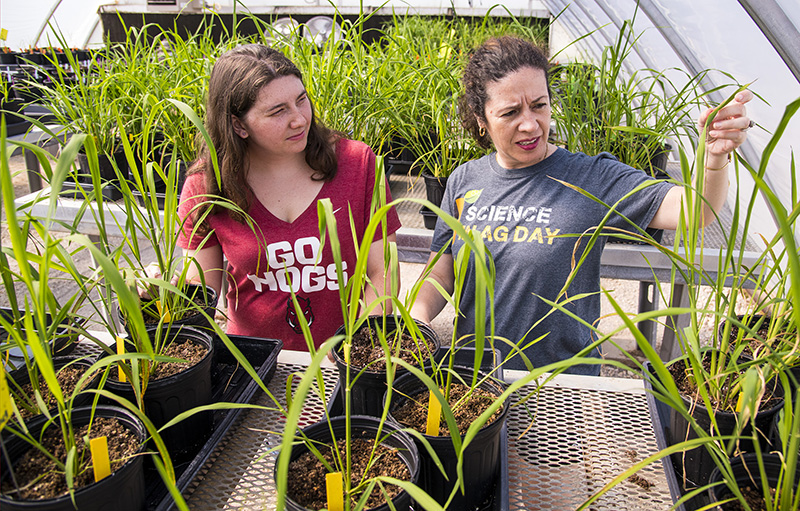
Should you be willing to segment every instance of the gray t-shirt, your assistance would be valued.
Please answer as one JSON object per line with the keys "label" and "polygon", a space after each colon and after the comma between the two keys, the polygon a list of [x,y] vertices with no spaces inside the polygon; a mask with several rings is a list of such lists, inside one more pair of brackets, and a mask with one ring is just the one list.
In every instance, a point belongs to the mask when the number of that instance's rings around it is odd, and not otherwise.
{"label": "gray t-shirt", "polygon": [[[546,333],[543,338],[524,350],[535,367],[572,357],[592,341],[589,328],[550,306],[541,299],[555,300],[569,278],[578,233],[592,233],[610,210],[564,184],[569,183],[612,206],[637,186],[650,178],[643,172],[623,164],[607,153],[592,157],[580,153],[574,154],[560,148],[542,162],[523,169],[504,169],[498,164],[494,153],[461,165],[448,179],[441,208],[460,220],[465,227],[481,233],[496,265],[495,298],[495,333],[524,347]],[[601,235],[567,290],[569,297],[592,293],[569,304],[569,310],[590,323],[596,322],[600,314],[600,257],[607,237]],[[643,228],[649,224],[672,185],[665,182],[656,182],[622,201],[605,226],[636,231],[621,215]],[[460,337],[474,332],[474,263],[471,259],[461,300],[457,333]],[[434,253],[453,240],[452,254],[456,254],[464,244],[440,218],[437,223],[431,249]],[[580,374],[599,374],[599,366],[574,366],[569,372]],[[516,355],[503,366],[508,369],[525,369],[523,361]],[[512,349],[496,341],[495,346],[506,356]]]}

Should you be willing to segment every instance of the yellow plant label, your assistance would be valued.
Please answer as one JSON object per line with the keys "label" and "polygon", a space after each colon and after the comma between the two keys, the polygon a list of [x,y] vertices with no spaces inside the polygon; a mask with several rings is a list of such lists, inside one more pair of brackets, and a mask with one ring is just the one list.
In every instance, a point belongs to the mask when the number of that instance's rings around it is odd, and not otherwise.
{"label": "yellow plant label", "polygon": [[735,410],[737,413],[741,412],[743,404],[744,393],[743,392],[739,393],[739,394],[735,408]]}
{"label": "yellow plant label", "polygon": [[159,312],[159,313],[163,318],[165,322],[170,322],[171,320],[170,312],[166,306],[162,307],[160,300],[156,300],[155,304]]}
{"label": "yellow plant label", "polygon": [[432,391],[429,392],[428,410],[426,432],[427,436],[439,436],[439,428],[441,417],[441,404]]}
{"label": "yellow plant label", "polygon": [[[124,338],[117,336],[116,339],[116,348],[117,354],[125,354]],[[123,383],[127,381],[126,376],[120,364],[118,364],[118,380]]]}
{"label": "yellow plant label", "polygon": [[5,373],[5,369],[0,363],[0,429],[1,431],[11,417],[13,411],[13,407]]}
{"label": "yellow plant label", "polygon": [[107,438],[106,436],[101,436],[90,440],[90,446],[95,482],[99,481],[111,474],[108,449]]}
{"label": "yellow plant label", "polygon": [[3,28],[1,29],[0,30],[0,39],[3,39],[1,40],[6,41],[8,37],[8,30],[4,28]]}
{"label": "yellow plant label", "polygon": [[341,472],[335,472],[326,474],[326,487],[327,505],[328,511],[344,511],[343,498],[343,481]]}

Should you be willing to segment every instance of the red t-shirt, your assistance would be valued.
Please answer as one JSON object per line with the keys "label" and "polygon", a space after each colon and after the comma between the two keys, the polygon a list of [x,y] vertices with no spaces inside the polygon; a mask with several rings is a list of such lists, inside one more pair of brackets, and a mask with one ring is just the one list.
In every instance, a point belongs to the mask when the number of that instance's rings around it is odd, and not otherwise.
{"label": "red t-shirt", "polygon": [[[291,282],[310,328],[314,343],[317,347],[334,334],[343,322],[335,265],[328,238],[321,249],[316,200],[294,222],[288,223],[275,217],[254,197],[248,213],[263,233],[258,240],[250,227],[233,219],[224,211],[206,219],[213,232],[203,247],[219,244],[227,261],[228,334],[281,339],[285,349],[308,351],[291,299],[289,286]],[[370,218],[370,209],[375,179],[375,153],[363,142],[342,139],[337,144],[338,169],[334,179],[323,184],[317,199],[330,198],[336,219],[345,277],[356,267],[356,251],[352,233],[354,229],[359,243]],[[181,218],[186,218],[194,205],[201,201],[205,187],[203,174],[194,174],[188,177],[184,186],[179,211]],[[183,248],[195,249],[205,237],[198,234],[191,240],[192,222],[189,216],[177,243]],[[387,216],[387,233],[393,233],[401,226],[397,212],[393,208]],[[352,230],[349,219],[351,210],[354,223]],[[380,226],[375,239],[381,239]]]}

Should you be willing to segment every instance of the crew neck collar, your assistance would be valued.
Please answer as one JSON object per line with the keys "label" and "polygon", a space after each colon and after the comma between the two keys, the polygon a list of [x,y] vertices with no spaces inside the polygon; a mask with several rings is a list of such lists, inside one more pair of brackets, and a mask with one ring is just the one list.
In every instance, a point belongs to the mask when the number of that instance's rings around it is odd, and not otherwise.
{"label": "crew neck collar", "polygon": [[557,147],[553,153],[541,161],[527,167],[515,169],[507,169],[501,166],[497,161],[497,153],[496,151],[488,155],[490,166],[493,172],[502,177],[509,178],[521,178],[526,177],[534,173],[539,173],[545,171],[558,163],[564,157],[565,151],[563,148]]}

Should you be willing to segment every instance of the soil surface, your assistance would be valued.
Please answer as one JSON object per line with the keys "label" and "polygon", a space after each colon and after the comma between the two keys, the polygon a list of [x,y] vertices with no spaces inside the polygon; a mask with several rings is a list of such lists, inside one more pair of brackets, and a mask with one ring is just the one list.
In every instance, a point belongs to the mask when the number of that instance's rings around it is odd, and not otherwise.
{"label": "soil surface", "polygon": [[[352,488],[356,488],[360,482],[379,476],[386,476],[408,481],[411,476],[409,469],[397,453],[396,449],[380,444],[372,454],[374,439],[357,438],[351,441],[351,457],[352,463],[351,482]],[[327,509],[326,484],[326,474],[329,472],[314,454],[307,452],[289,465],[287,495],[297,503],[310,510]],[[391,499],[403,491],[398,487],[385,484],[382,491],[380,485],[376,485],[367,501],[366,509],[371,509],[386,503],[384,489]],[[334,466],[334,450],[331,444],[317,446],[330,466]],[[361,497],[361,492],[355,492],[350,499],[354,506]],[[345,456],[344,442],[340,441],[338,449],[343,460]],[[373,462],[369,464],[370,457]]]}
{"label": "soil surface", "polygon": [[[107,440],[112,473],[123,465],[138,451],[141,444],[138,438],[117,419],[107,418],[96,418],[90,432],[88,425],[75,429],[75,439],[77,451],[76,458],[85,460],[75,478],[74,487],[81,488],[94,482],[91,453],[88,442],[83,439],[88,435],[90,439],[105,436]],[[21,496],[16,495],[11,478],[5,478],[2,482],[2,493],[15,499],[34,500],[54,498],[68,493],[68,488],[64,474],[55,466],[53,462],[38,449],[30,448],[14,465],[17,482],[20,487]],[[60,429],[56,427],[49,427],[41,444],[55,457],[63,462],[67,457]]]}
{"label": "soil surface", "polygon": [[[198,309],[202,309],[208,306],[207,301],[202,292],[197,292],[194,296],[186,295],[191,297],[193,305],[189,306],[184,306],[182,302],[180,307],[171,309],[173,320],[184,319],[189,316],[191,316],[195,313],[199,314]],[[142,307],[143,322],[147,325],[158,325],[162,317],[161,312],[155,302],[150,302]]]}
{"label": "soil surface", "polygon": [[[65,399],[69,399],[75,391],[79,380],[86,371],[86,367],[72,365],[61,369],[56,373],[56,377]],[[23,419],[27,419],[42,412],[35,403],[33,384],[28,383],[21,386],[20,396],[26,396],[26,400],[34,404],[27,406],[23,405],[18,398],[16,401],[21,415]],[[47,405],[48,409],[52,409],[56,407],[57,403],[56,399],[50,391],[48,386],[43,377],[39,375],[38,382],[38,386],[43,402]],[[92,380],[87,380],[82,388],[86,388]]]}
{"label": "soil surface", "polygon": [[204,345],[191,341],[178,343],[176,342],[169,345],[161,354],[167,356],[184,360],[188,362],[163,362],[156,364],[151,375],[152,379],[157,380],[171,376],[197,364],[206,354],[208,350]]}
{"label": "soil surface", "polygon": [[[748,486],[744,488],[739,488],[746,501],[751,511],[767,511],[767,507],[764,498],[763,494],[760,490]],[[735,502],[731,502],[718,506],[724,511],[745,511],[746,509],[740,502],[736,501]],[[774,493],[774,489],[772,489],[773,495]]]}
{"label": "soil surface", "polygon": [[[485,389],[477,388],[470,394],[470,387],[459,383],[451,384],[448,402],[453,410],[457,426],[461,435],[465,434],[470,426],[483,412],[487,410],[498,397]],[[408,398],[401,406],[391,412],[392,416],[402,425],[413,428],[422,433],[426,433],[429,395],[427,390]],[[439,431],[439,436],[450,436],[449,430],[443,415]],[[502,406],[492,416],[487,423],[487,425],[498,419],[502,412]]]}
{"label": "soil surface", "polygon": [[[683,396],[696,401],[700,399],[697,387],[693,379],[688,377],[686,367],[684,361],[679,361],[667,367],[671,374],[678,389]],[[781,398],[777,398],[772,395],[768,386],[759,404],[759,410],[766,410],[771,408],[780,402]],[[713,400],[713,396],[708,396],[711,398],[714,409],[731,412],[736,403],[725,403]],[[723,395],[727,394],[730,387],[733,383],[731,374],[722,390]],[[708,372],[711,362],[710,357],[706,356],[703,361],[704,368]]]}
{"label": "soil surface", "polygon": [[[380,372],[385,370],[385,354],[379,340],[379,336],[374,329],[369,326],[365,326],[357,331],[353,336],[350,354],[350,363],[352,367],[359,369],[369,367],[369,371]],[[396,351],[398,341],[400,345],[400,350],[397,356],[410,364],[418,366],[420,360],[424,361],[430,359],[434,347],[431,341],[422,338],[414,339],[409,333],[402,333],[398,339],[396,331],[387,333],[386,338],[391,344],[392,353]]]}
{"label": "soil surface", "polygon": [[[764,344],[761,340],[750,336],[751,335],[744,331],[742,342],[746,342],[746,346],[743,352],[745,354],[752,357],[756,353],[762,352]],[[739,333],[739,327],[732,324],[729,339],[729,341],[732,345],[737,342],[737,337]],[[762,339],[768,339],[768,325],[764,325],[758,330],[757,335]]]}

